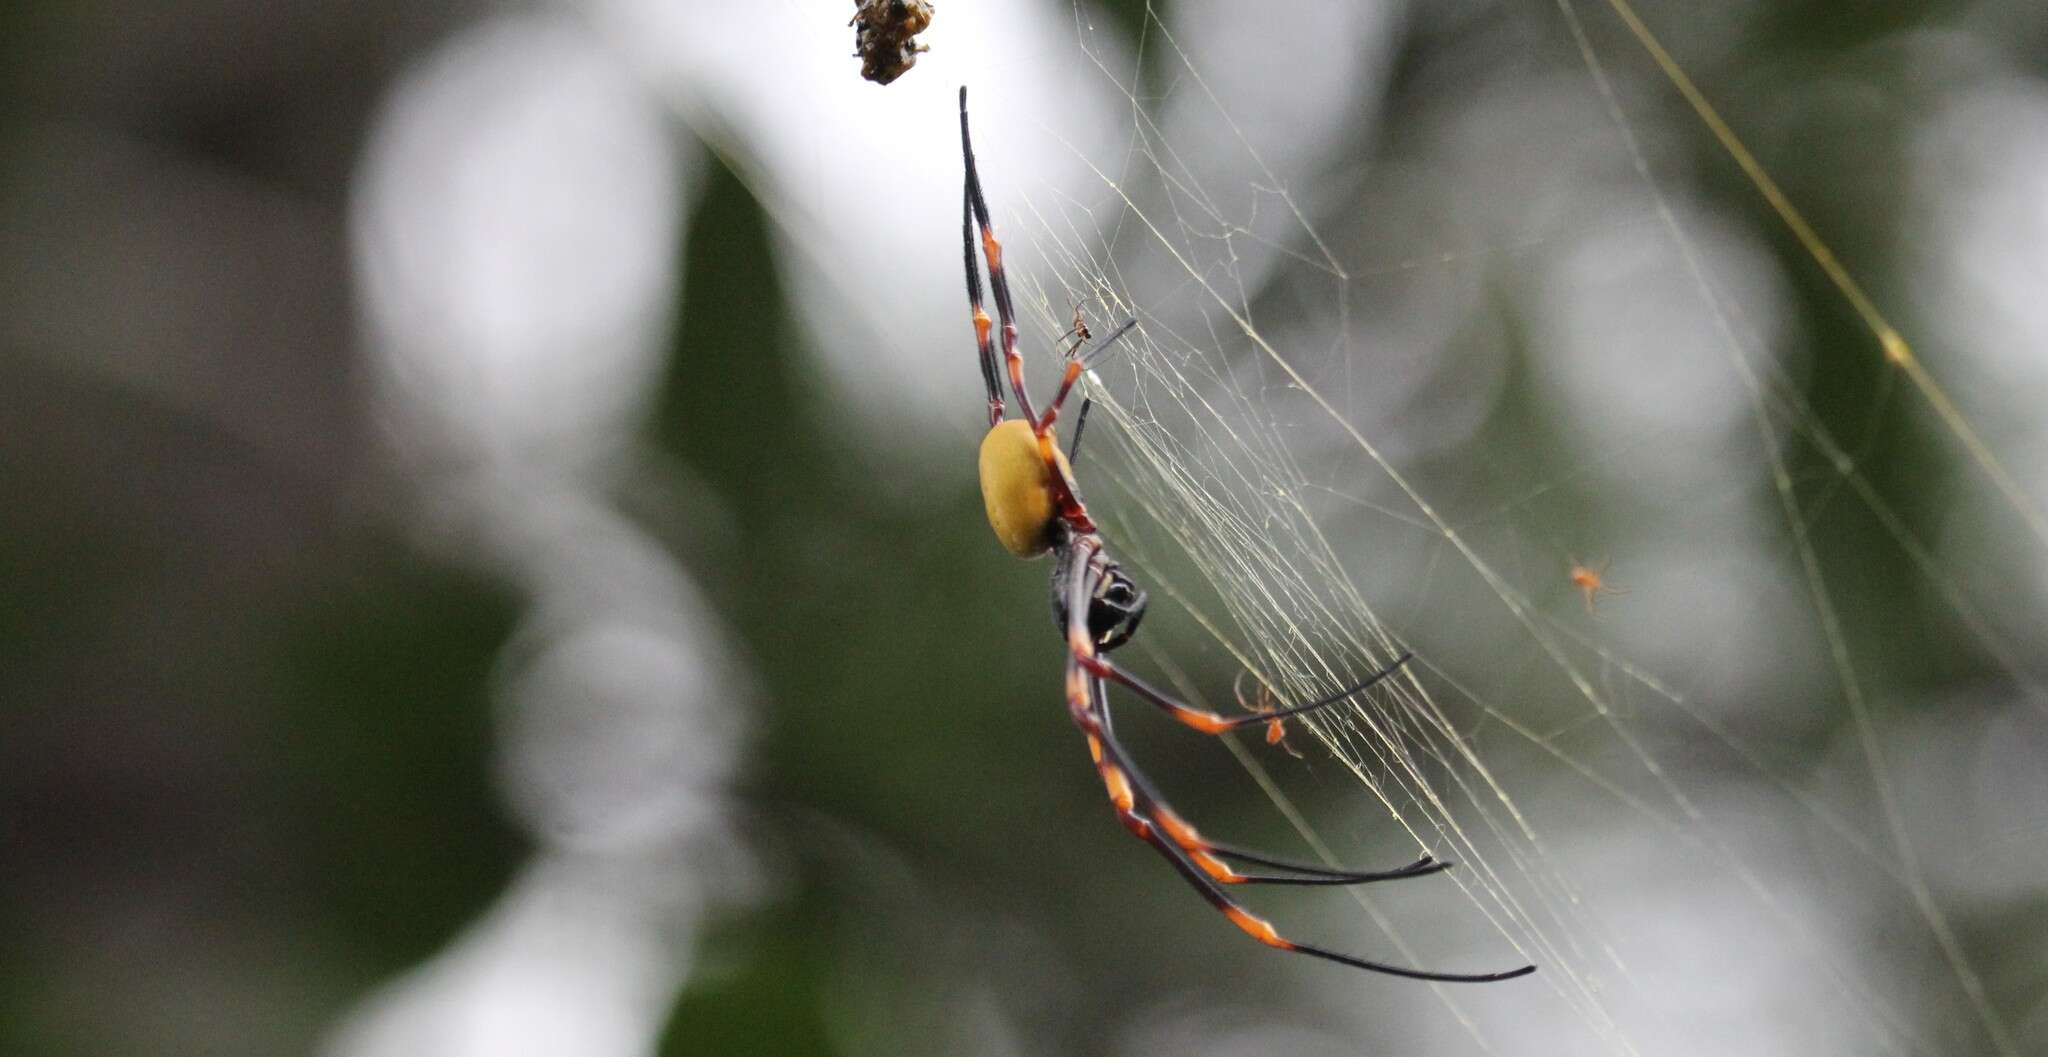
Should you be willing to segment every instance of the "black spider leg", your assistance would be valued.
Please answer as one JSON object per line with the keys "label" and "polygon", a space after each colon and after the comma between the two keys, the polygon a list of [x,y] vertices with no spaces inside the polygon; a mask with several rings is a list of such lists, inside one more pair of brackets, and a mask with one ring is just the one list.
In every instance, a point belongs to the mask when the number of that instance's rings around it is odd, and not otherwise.
{"label": "black spider leg", "polygon": [[976,256],[970,186],[963,187],[963,237],[965,273],[972,318],[976,333],[981,369],[986,389],[991,427],[1001,422],[1004,415],[1004,404],[999,363],[990,332],[991,323],[984,308],[979,266]]}
{"label": "black spider leg", "polygon": [[[1073,434],[1070,439],[1067,454],[1070,465],[1077,461],[1081,438],[1093,404],[1092,398],[1085,398],[1077,415]],[[1077,359],[1086,367],[1091,364],[1116,341],[1134,328],[1138,320],[1134,318],[1127,321],[1100,344]]]}
{"label": "black spider leg", "polygon": [[1215,734],[1301,715],[1339,704],[1370,688],[1395,673],[1413,658],[1412,653],[1405,652],[1395,661],[1357,683],[1315,701],[1276,710],[1226,717],[1184,704],[1132,674],[1107,657],[1096,657],[1088,665],[1094,672],[1126,687],[1182,724],[1204,733]]}
{"label": "black spider leg", "polygon": [[[1234,884],[1322,885],[1348,885],[1418,877],[1449,869],[1453,864],[1425,854],[1414,862],[1399,868],[1383,871],[1351,871],[1283,859],[1202,836],[1200,845],[1209,853],[1307,876],[1291,876],[1260,874],[1239,874]],[[1158,807],[1164,805],[1164,799],[1152,782],[1125,754],[1123,766],[1142,803]],[[1105,679],[1096,676],[1093,680],[1095,706],[1106,741],[1115,741]]]}
{"label": "black spider leg", "polygon": [[1073,433],[1070,439],[1067,454],[1068,461],[1070,465],[1077,461],[1081,438],[1093,404],[1092,398],[1085,398],[1077,415]]}
{"label": "black spider leg", "polygon": [[[1085,369],[1094,365],[1103,354],[1110,350],[1112,345],[1136,327],[1137,320],[1133,318],[1128,320],[1115,331],[1092,349],[1075,358]],[[1092,398],[1084,398],[1081,408],[1077,415],[1073,434],[1070,439],[1067,454],[1070,465],[1077,460],[1081,437],[1090,411],[1093,405]]]}
{"label": "black spider leg", "polygon": [[[995,306],[1000,329],[1001,351],[1018,409],[1025,420],[1033,424],[1035,433],[1044,430],[1025,389],[1014,305],[1002,259],[1002,248],[994,233],[971,143],[966,88],[962,86],[959,93],[961,140],[966,179],[966,195],[969,213],[979,232],[983,256],[987,266],[989,287]],[[976,317],[977,332],[984,333],[984,314]]]}

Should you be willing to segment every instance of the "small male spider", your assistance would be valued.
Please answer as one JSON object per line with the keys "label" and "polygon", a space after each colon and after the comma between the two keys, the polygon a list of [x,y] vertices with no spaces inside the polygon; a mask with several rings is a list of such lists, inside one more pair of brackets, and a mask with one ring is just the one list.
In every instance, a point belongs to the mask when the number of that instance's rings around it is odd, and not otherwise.
{"label": "small male spider", "polygon": [[[1271,713],[1278,708],[1276,698],[1271,689],[1262,682],[1252,697],[1248,699],[1243,686],[1244,677],[1249,671],[1240,671],[1233,684],[1233,694],[1240,707],[1248,712]],[[1289,744],[1286,739],[1285,720],[1268,719],[1265,740],[1268,745],[1278,745],[1297,761],[1305,758]]]}
{"label": "small male spider", "polygon": [[[1211,735],[1279,721],[1346,701],[1390,676],[1410,659],[1410,654],[1336,694],[1309,703],[1229,718],[1181,703],[1117,665],[1106,654],[1131,639],[1145,611],[1148,597],[1105,552],[1104,542],[1079,496],[1068,453],[1061,453],[1052,430],[1061,406],[1092,358],[1136,325],[1129,321],[1085,354],[1079,351],[1089,336],[1079,322],[1060,383],[1042,415],[1035,411],[1025,386],[1012,297],[972,152],[964,86],[960,92],[960,122],[965,175],[963,237],[967,289],[991,424],[979,450],[979,471],[987,515],[999,542],[1015,556],[1027,558],[1053,553],[1052,598],[1055,621],[1067,640],[1065,694],[1071,718],[1080,729],[1119,819],[1130,832],[1156,849],[1230,921],[1260,943],[1380,973],[1431,981],[1488,983],[1533,973],[1534,965],[1480,975],[1433,972],[1376,962],[1287,939],[1224,893],[1227,884],[1347,885],[1428,875],[1451,866],[1428,855],[1398,869],[1376,872],[1345,871],[1280,859],[1207,839],[1177,815],[1131,761],[1112,730],[1106,684],[1114,682],[1188,727]],[[975,244],[976,226],[1001,331],[1001,359],[1021,419],[1007,419],[998,355],[983,297]],[[1226,859],[1265,867],[1278,873],[1240,873]]]}
{"label": "small male spider", "polygon": [[1604,560],[1595,565],[1581,563],[1574,559],[1568,573],[1568,582],[1582,593],[1586,611],[1590,615],[1594,615],[1597,596],[1601,595],[1622,594],[1626,593],[1625,589],[1610,582],[1606,577],[1609,561]]}

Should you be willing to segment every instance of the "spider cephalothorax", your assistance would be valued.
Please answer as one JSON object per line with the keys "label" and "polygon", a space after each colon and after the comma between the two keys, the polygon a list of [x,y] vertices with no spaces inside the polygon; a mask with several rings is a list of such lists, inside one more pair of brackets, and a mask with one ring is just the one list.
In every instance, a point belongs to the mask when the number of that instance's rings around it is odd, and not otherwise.
{"label": "spider cephalothorax", "polygon": [[[964,87],[960,94],[960,125],[966,174],[963,235],[967,287],[991,426],[980,448],[979,471],[988,521],[1004,548],[1022,558],[1053,552],[1053,611],[1067,645],[1065,689],[1071,719],[1082,731],[1118,817],[1129,831],[1154,847],[1231,922],[1261,943],[1381,973],[1444,982],[1485,982],[1526,975],[1534,966],[1483,974],[1438,973],[1380,963],[1287,939],[1225,894],[1224,886],[1251,884],[1347,885],[1433,874],[1451,865],[1427,855],[1393,871],[1355,872],[1293,862],[1209,840],[1178,816],[1136,768],[1111,728],[1106,684],[1114,682],[1188,727],[1214,735],[1338,705],[1392,675],[1411,658],[1407,654],[1352,687],[1306,704],[1230,717],[1185,705],[1127,671],[1106,655],[1133,636],[1145,611],[1147,596],[1106,553],[1103,540],[1079,496],[1071,465],[1079,450],[1060,451],[1053,430],[1060,408],[1093,357],[1133,330],[1134,319],[1088,349],[1092,335],[1078,313],[1059,386],[1043,414],[1036,413],[1025,389],[1014,306],[972,152]],[[986,313],[976,251],[977,230],[998,320]],[[1022,417],[1006,420],[1003,375]],[[1225,860],[1256,864],[1278,873],[1242,872]],[[1000,360],[993,329],[1000,323]]]}
{"label": "spider cephalothorax", "polygon": [[[1106,653],[1129,641],[1143,618],[1148,601],[1146,593],[1112,560],[1098,550],[1091,557],[1098,568],[1084,577],[1092,584],[1082,625],[1096,650]],[[1080,556],[1078,550],[1070,546],[1056,546],[1051,590],[1056,626],[1064,634],[1071,626],[1065,588],[1074,574],[1068,566]]]}

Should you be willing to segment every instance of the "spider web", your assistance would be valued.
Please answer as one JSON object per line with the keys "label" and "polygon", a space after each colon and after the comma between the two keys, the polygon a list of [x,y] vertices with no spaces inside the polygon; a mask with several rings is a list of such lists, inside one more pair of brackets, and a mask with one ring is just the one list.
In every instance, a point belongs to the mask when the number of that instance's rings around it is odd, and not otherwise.
{"label": "spider web", "polygon": [[[1542,967],[1519,990],[1433,987],[1450,1022],[1487,1052],[2020,1053],[2041,1040],[2042,962],[2039,924],[2047,794],[2035,753],[2048,743],[2048,697],[2027,654],[2043,615],[2033,570],[2048,543],[2039,500],[2015,480],[2027,447],[1963,409],[1625,2],[1588,12],[1568,1],[1516,10],[1527,62],[1384,108],[1392,124],[1279,164],[1235,108],[1242,85],[1148,10],[1135,72],[1076,7],[1078,48],[1129,103],[1126,154],[1089,160],[1096,184],[1043,192],[1009,225],[1041,258],[1016,270],[1048,342],[1081,306],[1098,326],[1135,316],[1140,330],[1087,378],[1093,407],[1082,476],[1116,554],[1136,567],[1179,618],[1284,702],[1323,695],[1413,648],[1418,658],[1390,690],[1299,724],[1420,847],[1455,861],[1464,910],[1406,922],[1369,889],[1351,892],[1392,951],[1429,968]],[[1351,837],[1385,822],[1308,820],[1290,804],[1283,758],[1233,745],[1277,805],[1331,862],[1357,863]],[[1811,329],[1828,325],[1868,374],[1847,411],[1818,405]],[[1973,527],[1953,532],[1910,493],[1935,482]],[[1202,691],[1141,638],[1138,654],[1199,705]],[[1582,598],[1567,572],[1605,564],[1613,594]],[[1753,215],[1702,189],[1714,178],[1739,182]],[[1906,442],[1925,465],[1904,494],[1895,464]],[[1366,1000],[1361,1019],[1412,1014],[1383,994]],[[1712,158],[1686,160],[1670,143],[1702,135]]]}

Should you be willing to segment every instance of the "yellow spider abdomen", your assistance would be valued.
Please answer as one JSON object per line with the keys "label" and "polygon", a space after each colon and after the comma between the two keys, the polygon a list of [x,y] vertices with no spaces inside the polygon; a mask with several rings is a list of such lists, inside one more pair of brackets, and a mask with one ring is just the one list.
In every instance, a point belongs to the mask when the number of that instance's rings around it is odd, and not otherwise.
{"label": "yellow spider abdomen", "polygon": [[[1018,557],[1031,558],[1050,550],[1057,511],[1051,473],[1029,424],[1016,418],[999,423],[986,434],[979,453],[979,472],[987,515],[992,529],[1005,548]],[[1065,457],[1055,446],[1053,456],[1064,469]]]}

